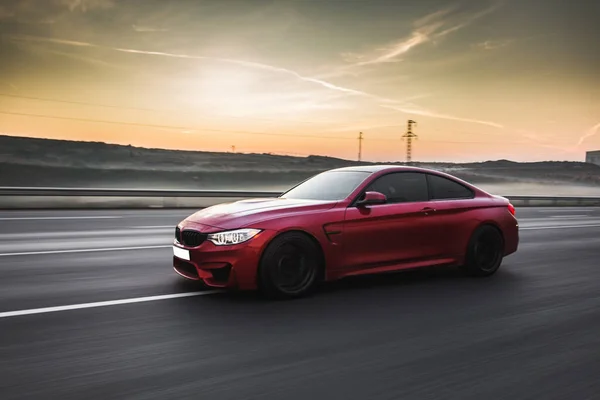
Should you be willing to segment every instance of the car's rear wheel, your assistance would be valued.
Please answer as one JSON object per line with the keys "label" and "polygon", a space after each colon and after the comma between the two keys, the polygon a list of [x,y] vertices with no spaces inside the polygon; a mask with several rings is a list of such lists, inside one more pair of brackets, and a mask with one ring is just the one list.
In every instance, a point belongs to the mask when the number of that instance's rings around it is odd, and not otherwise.
{"label": "car's rear wheel", "polygon": [[259,290],[270,298],[295,298],[304,296],[313,291],[317,283],[321,266],[321,259],[318,247],[307,235],[299,232],[290,232],[276,237],[268,246],[263,255],[259,266],[258,277]]}
{"label": "car's rear wheel", "polygon": [[501,232],[496,228],[489,225],[479,227],[473,234],[468,246],[464,268],[469,275],[482,277],[494,274],[499,268],[502,262],[504,254],[504,241]]}

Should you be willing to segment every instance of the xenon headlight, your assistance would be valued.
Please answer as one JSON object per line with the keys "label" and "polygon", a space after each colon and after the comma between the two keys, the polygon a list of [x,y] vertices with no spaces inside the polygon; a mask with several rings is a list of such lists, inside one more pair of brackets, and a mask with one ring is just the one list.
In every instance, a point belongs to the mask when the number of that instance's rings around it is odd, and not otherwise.
{"label": "xenon headlight", "polygon": [[211,241],[213,244],[221,246],[224,245],[233,245],[242,243],[247,241],[251,239],[258,234],[262,230],[256,229],[238,229],[240,230],[235,230],[215,233],[209,234],[207,240]]}

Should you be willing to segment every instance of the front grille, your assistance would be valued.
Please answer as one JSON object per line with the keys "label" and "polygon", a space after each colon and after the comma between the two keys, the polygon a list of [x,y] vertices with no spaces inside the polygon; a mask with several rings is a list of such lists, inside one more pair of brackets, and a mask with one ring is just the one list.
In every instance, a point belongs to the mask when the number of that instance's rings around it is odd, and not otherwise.
{"label": "front grille", "polygon": [[185,230],[180,233],[181,237],[180,243],[182,243],[186,246],[192,247],[196,247],[203,243],[206,239],[208,235],[200,232],[189,230]]}
{"label": "front grille", "polygon": [[181,243],[181,231],[179,227],[176,227],[175,233],[175,237],[177,241],[177,242]]}

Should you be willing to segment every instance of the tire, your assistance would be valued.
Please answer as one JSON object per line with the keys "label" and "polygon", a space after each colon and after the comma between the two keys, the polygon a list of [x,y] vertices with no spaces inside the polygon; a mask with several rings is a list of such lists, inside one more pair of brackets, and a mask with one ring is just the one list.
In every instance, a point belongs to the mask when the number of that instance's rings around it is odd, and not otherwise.
{"label": "tire", "polygon": [[313,291],[317,285],[322,267],[322,259],[319,247],[305,234],[298,232],[289,232],[276,237],[267,247],[260,261],[258,272],[258,286],[262,294],[269,298],[286,299],[299,298],[307,295]]}
{"label": "tire", "polygon": [[488,225],[484,225],[475,230],[470,240],[467,251],[465,263],[463,268],[468,275],[479,277],[484,277],[493,275],[499,268],[503,260],[504,252],[504,240],[500,231],[495,227]]}

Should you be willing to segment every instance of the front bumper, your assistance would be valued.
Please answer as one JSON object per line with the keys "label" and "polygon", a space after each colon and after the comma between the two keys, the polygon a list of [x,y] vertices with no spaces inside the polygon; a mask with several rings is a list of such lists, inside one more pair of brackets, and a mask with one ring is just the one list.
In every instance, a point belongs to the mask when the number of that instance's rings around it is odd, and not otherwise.
{"label": "front bumper", "polygon": [[173,255],[173,268],[180,275],[190,280],[203,281],[207,286],[221,288],[237,288],[243,290],[252,290],[257,288],[257,270],[263,250],[275,233],[268,231],[263,231],[249,241],[237,245],[225,246],[218,246],[209,241],[204,242],[195,248],[185,246],[175,240],[173,246],[188,250],[190,255],[190,260],[186,260]]}

